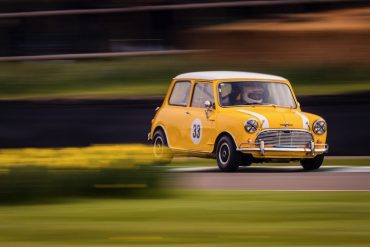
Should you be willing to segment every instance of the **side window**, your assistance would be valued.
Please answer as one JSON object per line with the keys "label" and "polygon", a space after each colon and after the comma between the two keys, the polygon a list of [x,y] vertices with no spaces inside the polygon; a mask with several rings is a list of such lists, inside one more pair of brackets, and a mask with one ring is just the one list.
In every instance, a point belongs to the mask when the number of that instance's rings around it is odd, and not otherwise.
{"label": "side window", "polygon": [[171,105],[186,106],[190,95],[191,83],[189,82],[176,82],[173,89],[169,100],[169,104]]}
{"label": "side window", "polygon": [[205,108],[204,103],[204,102],[208,100],[213,103],[214,103],[213,84],[211,83],[197,83],[195,86],[192,100],[191,105],[191,107]]}

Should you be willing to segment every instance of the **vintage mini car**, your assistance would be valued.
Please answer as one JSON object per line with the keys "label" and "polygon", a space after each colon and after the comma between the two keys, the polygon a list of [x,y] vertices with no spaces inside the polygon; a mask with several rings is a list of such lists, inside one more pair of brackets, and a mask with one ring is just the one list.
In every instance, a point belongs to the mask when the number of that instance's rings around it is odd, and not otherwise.
{"label": "vintage mini car", "polygon": [[197,72],[181,74],[174,78],[161,107],[157,108],[148,138],[153,144],[154,157],[163,163],[170,162],[174,155],[183,155],[216,158],[219,168],[223,171],[235,171],[240,166],[247,166],[252,163],[271,162],[282,162],[299,161],[304,169],[309,170],[319,169],[328,150],[326,142],[327,130],[327,124],[323,118],[313,114],[302,112],[289,81],[282,77],[264,74],[244,72],[220,71],[210,71],[208,72]]}

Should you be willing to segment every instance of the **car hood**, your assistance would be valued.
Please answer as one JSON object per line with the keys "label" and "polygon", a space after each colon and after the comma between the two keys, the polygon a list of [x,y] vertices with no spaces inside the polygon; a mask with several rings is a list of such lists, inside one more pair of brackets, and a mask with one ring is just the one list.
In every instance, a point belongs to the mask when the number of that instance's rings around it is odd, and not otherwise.
{"label": "car hood", "polygon": [[305,129],[309,130],[312,123],[311,122],[315,115],[310,114],[302,112],[296,109],[285,108],[279,107],[270,106],[268,107],[241,107],[231,109],[241,117],[246,120],[250,118],[256,119],[259,123],[262,129],[271,128],[284,128]]}

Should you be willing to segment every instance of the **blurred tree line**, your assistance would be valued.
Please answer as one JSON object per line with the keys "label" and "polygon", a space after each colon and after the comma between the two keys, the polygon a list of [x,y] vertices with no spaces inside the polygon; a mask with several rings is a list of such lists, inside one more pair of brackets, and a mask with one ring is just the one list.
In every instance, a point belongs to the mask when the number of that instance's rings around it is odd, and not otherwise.
{"label": "blurred tree line", "polygon": [[224,8],[187,8],[155,10],[146,10],[120,13],[55,15],[47,15],[27,17],[18,15],[8,16],[2,16],[2,14],[22,12],[66,10],[84,10],[104,8],[124,8],[142,6],[153,6],[183,4],[221,2],[221,0],[185,0],[109,0],[103,1],[89,0],[0,0],[0,56],[17,56],[78,53],[111,52],[158,50],[189,48],[188,44],[179,33],[204,26],[246,19],[261,19],[283,13],[291,13],[312,11],[366,4],[362,1],[346,1],[326,3],[303,2],[292,3],[288,5],[284,4],[253,6],[239,6]]}

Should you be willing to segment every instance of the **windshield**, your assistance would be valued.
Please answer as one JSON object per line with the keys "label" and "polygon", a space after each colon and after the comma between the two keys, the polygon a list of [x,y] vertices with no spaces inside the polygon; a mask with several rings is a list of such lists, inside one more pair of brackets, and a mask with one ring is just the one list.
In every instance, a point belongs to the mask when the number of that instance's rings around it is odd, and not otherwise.
{"label": "windshield", "polygon": [[267,82],[260,82],[247,81],[243,82],[228,82],[220,83],[218,89],[219,95],[219,99],[221,106],[234,106],[257,105],[275,105],[279,106],[296,108],[296,104],[293,97],[292,93],[290,89],[287,85],[283,83]]}

